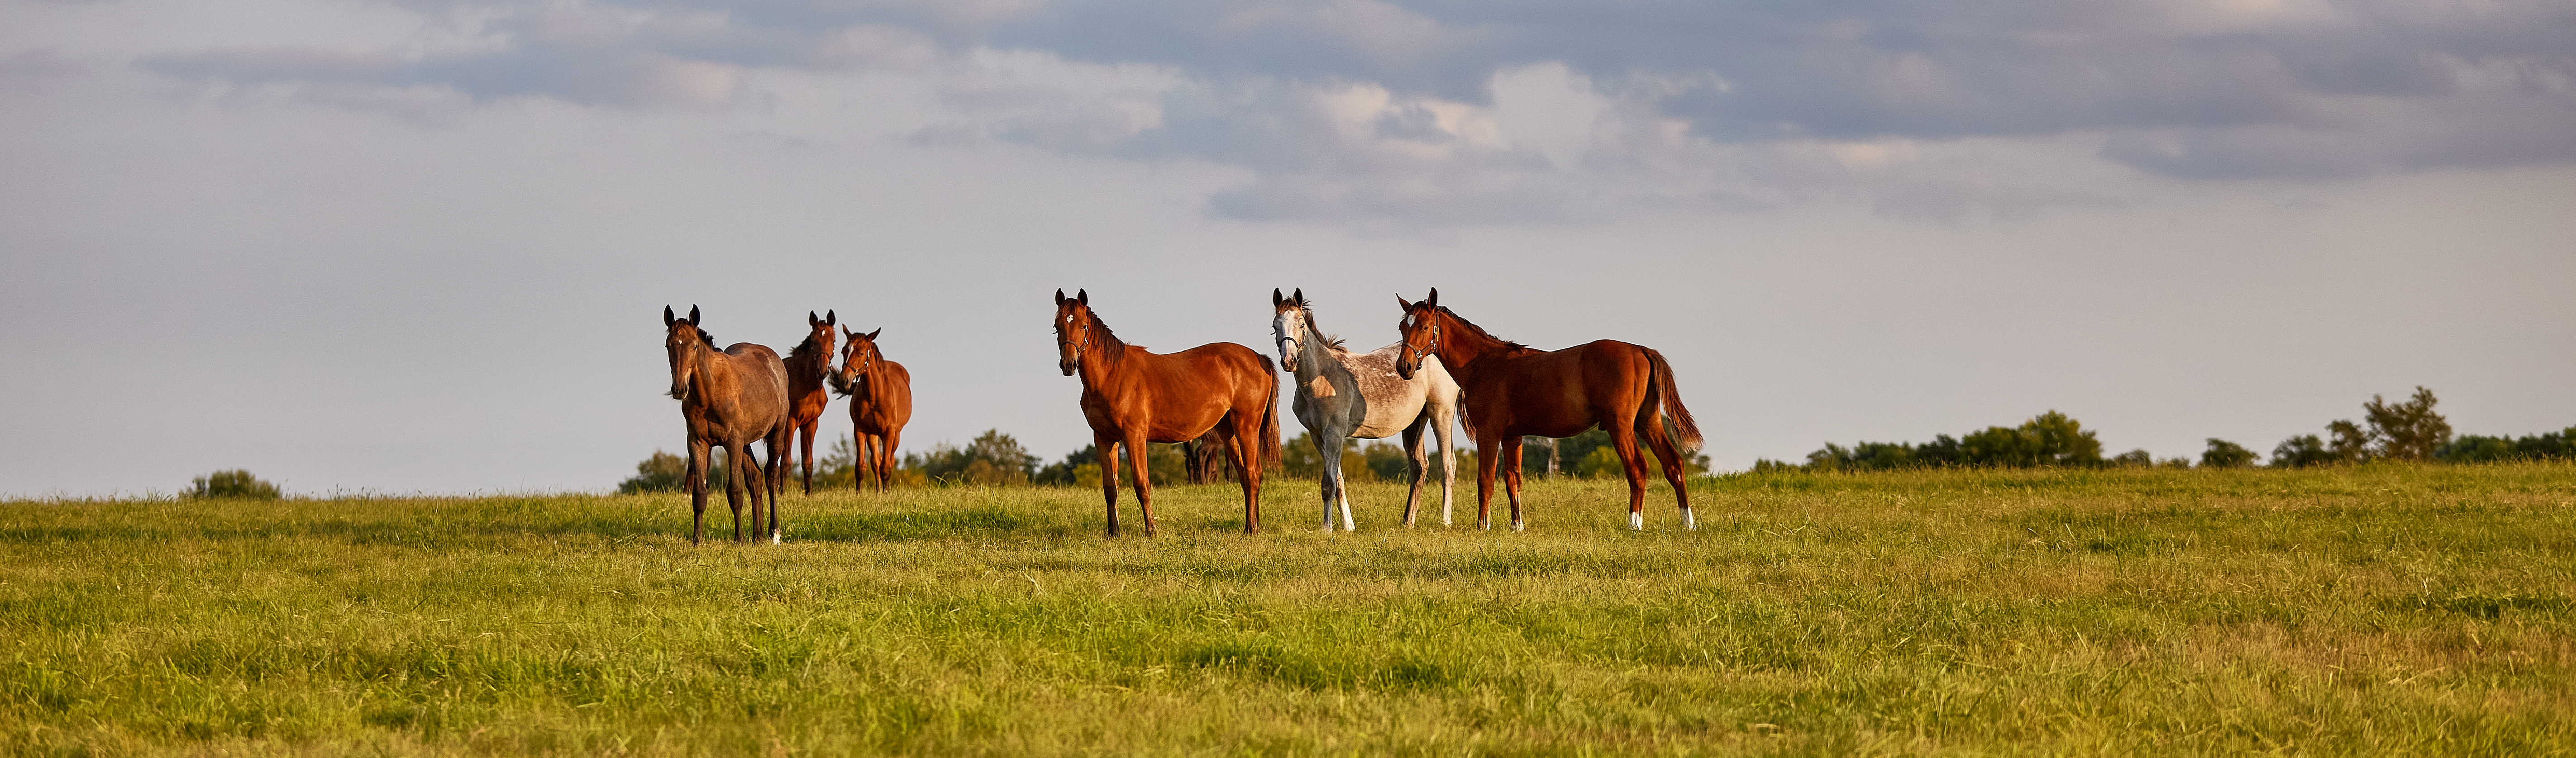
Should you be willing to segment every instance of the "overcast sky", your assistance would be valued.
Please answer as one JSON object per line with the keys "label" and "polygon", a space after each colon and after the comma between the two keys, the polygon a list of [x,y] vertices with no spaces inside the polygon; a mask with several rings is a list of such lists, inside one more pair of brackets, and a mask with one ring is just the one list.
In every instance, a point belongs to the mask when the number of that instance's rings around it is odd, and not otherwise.
{"label": "overcast sky", "polygon": [[[2461,433],[2529,434],[2576,425],[2576,9],[2562,0],[2067,0],[1654,2],[851,0],[0,0],[0,495],[165,494],[214,469],[245,467],[299,494],[604,490],[683,436],[661,348],[661,308],[699,306],[716,338],[789,347],[809,311],[834,310],[913,371],[917,401],[908,450],[998,427],[1050,461],[1089,441],[1073,380],[1057,373],[1048,321],[1053,290],[1083,288],[1122,337],[1162,352],[1220,340],[1267,350],[1270,289],[1303,287],[1325,328],[1370,348],[1394,340],[1395,298],[1441,288],[1442,302],[1496,334],[1548,349],[1613,337],[1664,351],[1720,469],[1800,456],[1828,441],[1921,441],[2062,410],[2098,432],[2107,449],[2195,457],[2212,436],[2261,450],[2425,385]],[[838,399],[823,428],[848,434]]]}

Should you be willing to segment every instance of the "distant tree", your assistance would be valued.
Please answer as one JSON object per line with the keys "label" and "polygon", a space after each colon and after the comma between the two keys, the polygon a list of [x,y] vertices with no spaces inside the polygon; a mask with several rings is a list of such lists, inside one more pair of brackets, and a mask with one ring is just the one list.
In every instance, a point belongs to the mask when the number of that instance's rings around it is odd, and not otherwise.
{"label": "distant tree", "polygon": [[2242,468],[2252,466],[2257,458],[2256,453],[2236,443],[2217,438],[2207,438],[2207,447],[2201,456],[2199,465],[2204,468]]}
{"label": "distant tree", "polygon": [[275,500],[283,497],[278,485],[259,479],[246,469],[236,469],[215,472],[192,479],[192,485],[184,496],[190,499],[217,498],[233,498],[259,500]]}
{"label": "distant tree", "polygon": [[2316,435],[2302,435],[2285,440],[2275,447],[2271,454],[2270,466],[2276,468],[2303,468],[2327,465],[2341,462],[2341,458]]}
{"label": "distant tree", "polygon": [[1381,440],[1368,443],[1359,451],[1364,463],[1364,469],[1368,471],[1373,481],[1396,482],[1407,482],[1410,477],[1410,458],[1399,444]]}
{"label": "distant tree", "polygon": [[2079,422],[2053,409],[2016,427],[1993,426],[1958,439],[1942,433],[1932,442],[1920,444],[1863,442],[1848,448],[1831,443],[1807,456],[1806,468],[1813,470],[1877,470],[1924,467],[1970,466],[2013,467],[2056,466],[2097,466],[2106,464],[2096,432],[2083,429]]}
{"label": "distant tree", "polygon": [[[681,491],[686,488],[687,459],[683,456],[668,453],[657,449],[653,454],[637,465],[637,475],[621,482],[616,490],[620,494]],[[727,481],[724,450],[711,448],[708,470],[708,488],[710,492],[723,492]]]}
{"label": "distant tree", "polygon": [[2557,460],[2576,459],[2576,426],[2565,430],[2510,439],[2477,435],[2463,435],[2438,449],[2434,455],[2437,460],[2453,463],[2477,463],[2525,460]]}
{"label": "distant tree", "polygon": [[2419,461],[2430,460],[2440,447],[2451,440],[2452,429],[2445,419],[2432,409],[2437,401],[2429,389],[2419,386],[2410,401],[2397,404],[2388,404],[2378,395],[2364,405],[2366,419],[2377,444],[2376,454],[2394,460]]}
{"label": "distant tree", "polygon": [[2143,449],[2134,449],[2112,457],[2108,461],[2110,465],[2123,468],[2144,468],[2154,466],[2156,462],[2151,453]]}
{"label": "distant tree", "polygon": [[1032,478],[1035,483],[1051,485],[1073,485],[1084,484],[1082,472],[1090,472],[1088,486],[1098,486],[1097,466],[1100,454],[1095,443],[1070,452],[1059,462],[1045,466]]}
{"label": "distant tree", "polygon": [[933,445],[929,451],[906,454],[905,467],[919,472],[933,482],[964,484],[1003,485],[1028,483],[1039,468],[1037,458],[1029,454],[1013,437],[990,428],[962,448],[944,442]]}
{"label": "distant tree", "polygon": [[2338,420],[2328,423],[2330,439],[2327,448],[2335,462],[2356,464],[2368,461],[2373,457],[2372,435],[2350,420]]}

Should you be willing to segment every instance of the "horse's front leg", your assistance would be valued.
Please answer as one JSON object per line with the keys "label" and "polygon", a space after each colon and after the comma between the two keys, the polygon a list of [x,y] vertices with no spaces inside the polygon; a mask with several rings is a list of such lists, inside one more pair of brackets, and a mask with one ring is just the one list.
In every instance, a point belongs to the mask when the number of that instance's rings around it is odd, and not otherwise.
{"label": "horse's front leg", "polygon": [[802,494],[810,497],[813,493],[813,450],[816,434],[819,429],[819,416],[817,419],[805,422],[795,433],[798,449],[797,460],[802,470]]}
{"label": "horse's front leg", "polygon": [[1106,505],[1106,535],[1113,538],[1119,536],[1118,508],[1116,502],[1118,498],[1119,454],[1120,441],[1096,434],[1095,443]]}
{"label": "horse's front leg", "polygon": [[1403,525],[1411,529],[1416,524],[1417,502],[1428,473],[1428,458],[1423,433],[1428,419],[1427,415],[1415,421],[1402,432],[1402,440],[1408,456],[1409,489],[1403,513]]}
{"label": "horse's front leg", "polygon": [[689,443],[687,472],[685,476],[686,485],[691,492],[691,501],[693,512],[693,523],[692,544],[702,544],[704,512],[707,504],[707,478],[711,452],[709,444],[705,440],[693,439]]}

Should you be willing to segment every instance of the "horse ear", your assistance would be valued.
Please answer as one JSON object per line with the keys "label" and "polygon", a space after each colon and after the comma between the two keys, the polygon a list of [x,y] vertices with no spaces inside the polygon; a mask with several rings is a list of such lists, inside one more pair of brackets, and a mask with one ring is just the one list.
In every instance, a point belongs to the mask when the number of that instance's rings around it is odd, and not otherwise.
{"label": "horse ear", "polygon": [[666,328],[673,326],[677,321],[675,313],[670,306],[666,305],[664,319]]}
{"label": "horse ear", "polygon": [[1275,308],[1283,304],[1284,300],[1282,292],[1278,289],[1274,288],[1272,300]]}
{"label": "horse ear", "polygon": [[847,327],[842,327],[845,338],[855,339],[858,335],[854,330],[851,330]]}
{"label": "horse ear", "polygon": [[809,310],[809,327],[822,324],[822,321],[818,316]]}
{"label": "horse ear", "polygon": [[1309,305],[1302,293],[1302,288],[1296,288],[1292,294],[1292,298],[1298,305],[1303,306]]}
{"label": "horse ear", "polygon": [[1429,295],[1425,302],[1426,307],[1437,307],[1438,293],[1436,287],[1430,289]]}
{"label": "horse ear", "polygon": [[882,326],[876,330],[869,333],[865,336],[871,341],[874,341],[882,331]]}
{"label": "horse ear", "polygon": [[1077,302],[1085,306],[1088,306],[1087,289],[1078,289],[1076,298]]}
{"label": "horse ear", "polygon": [[1398,300],[1400,309],[1409,313],[1413,307],[1413,302],[1405,299],[1399,292],[1396,296]]}
{"label": "horse ear", "polygon": [[697,325],[702,324],[699,308],[694,304],[687,320],[693,325]]}
{"label": "horse ear", "polygon": [[834,311],[827,309],[824,320],[824,324],[837,324],[837,319],[836,314]]}
{"label": "horse ear", "polygon": [[1067,300],[1059,287],[1054,294],[1054,300],[1057,305],[1060,306]]}

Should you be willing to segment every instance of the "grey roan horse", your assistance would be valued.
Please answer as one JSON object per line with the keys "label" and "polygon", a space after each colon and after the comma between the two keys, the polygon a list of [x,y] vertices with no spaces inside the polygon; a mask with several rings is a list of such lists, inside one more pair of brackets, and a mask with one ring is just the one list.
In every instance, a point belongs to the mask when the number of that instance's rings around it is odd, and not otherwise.
{"label": "grey roan horse", "polygon": [[1418,499],[1429,468],[1423,433],[1427,425],[1437,439],[1443,466],[1441,524],[1450,525],[1456,462],[1449,436],[1457,415],[1459,386],[1436,362],[1428,363],[1410,379],[1399,378],[1393,371],[1401,343],[1364,354],[1352,354],[1336,339],[1323,338],[1301,289],[1286,297],[1274,288],[1274,334],[1283,364],[1292,370],[1296,386],[1292,410],[1312,436],[1325,468],[1322,479],[1323,525],[1329,532],[1334,526],[1334,510],[1340,509],[1340,529],[1355,530],[1340,457],[1347,438],[1380,439],[1402,433],[1408,457],[1411,484],[1402,521],[1408,527],[1415,525]]}

